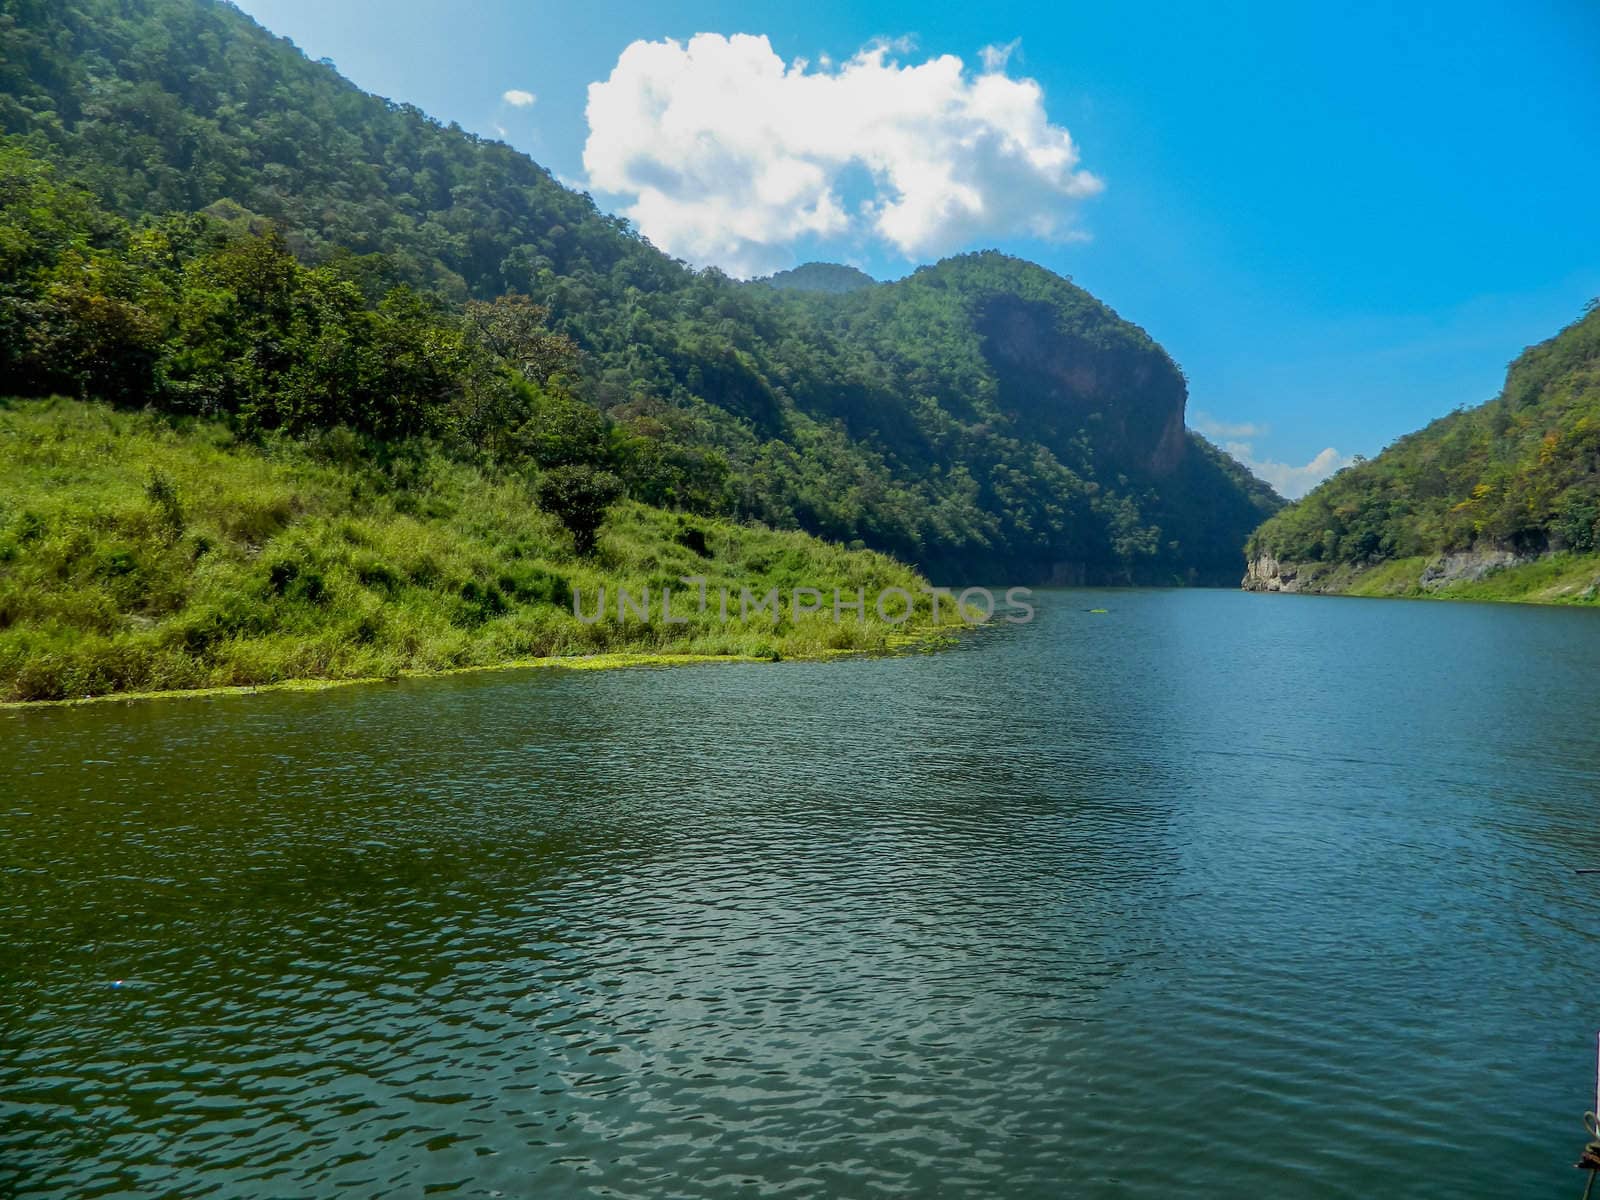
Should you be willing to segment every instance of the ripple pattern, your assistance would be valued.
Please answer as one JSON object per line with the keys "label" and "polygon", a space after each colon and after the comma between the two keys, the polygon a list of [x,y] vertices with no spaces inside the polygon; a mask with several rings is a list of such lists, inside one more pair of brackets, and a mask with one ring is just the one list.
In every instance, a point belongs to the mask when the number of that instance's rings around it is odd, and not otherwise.
{"label": "ripple pattern", "polygon": [[1591,692],[1600,672],[1600,613],[1202,593],[1049,592],[1034,625],[984,632],[945,655],[817,664],[466,676],[376,688],[0,714],[0,1195],[24,1197],[1510,1196],[1582,1186],[1570,1167],[1593,1094],[1594,968],[1600,891],[1572,868],[1598,864],[1590,835],[1600,756]]}

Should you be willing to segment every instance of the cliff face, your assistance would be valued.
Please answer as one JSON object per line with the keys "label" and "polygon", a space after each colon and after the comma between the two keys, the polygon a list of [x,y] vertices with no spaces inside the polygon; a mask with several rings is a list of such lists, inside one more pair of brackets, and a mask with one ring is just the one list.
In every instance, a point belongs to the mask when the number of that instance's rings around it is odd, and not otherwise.
{"label": "cliff face", "polygon": [[1299,569],[1298,565],[1281,563],[1269,553],[1262,553],[1249,560],[1245,576],[1241,583],[1242,590],[1261,592],[1295,592],[1300,590]]}
{"label": "cliff face", "polygon": [[[759,289],[803,310],[834,343],[831,360],[868,368],[850,373],[851,386],[806,389],[804,374],[786,386],[799,401],[837,420],[850,435],[876,447],[919,488],[935,482],[958,502],[943,505],[914,561],[933,574],[1063,583],[1233,586],[1238,577],[1238,553],[1249,533],[1282,505],[1269,487],[1184,425],[1187,387],[1182,371],[1153,337],[1067,278],[1025,261],[990,251],[949,258],[896,281],[837,295]],[[978,543],[957,560],[947,552],[948,531],[971,528]]]}
{"label": "cliff face", "polygon": [[[1502,571],[1535,563],[1547,555],[1520,554],[1508,549],[1487,547],[1429,557],[1420,557],[1399,562],[1356,565],[1283,561],[1264,550],[1249,559],[1241,587],[1245,591],[1320,594],[1367,593],[1423,595],[1447,592],[1456,584],[1477,584]],[[1383,583],[1375,588],[1370,586],[1381,574]]]}
{"label": "cliff face", "polygon": [[1167,356],[1141,347],[1099,345],[1089,335],[1062,328],[1055,306],[1014,296],[995,296],[982,307],[975,324],[985,342],[984,352],[1000,383],[1000,406],[1016,414],[1019,423],[1052,446],[1060,446],[1083,429],[1090,429],[1097,449],[1118,465],[1159,477],[1171,474],[1182,461],[1186,448],[1185,425],[1186,385]]}

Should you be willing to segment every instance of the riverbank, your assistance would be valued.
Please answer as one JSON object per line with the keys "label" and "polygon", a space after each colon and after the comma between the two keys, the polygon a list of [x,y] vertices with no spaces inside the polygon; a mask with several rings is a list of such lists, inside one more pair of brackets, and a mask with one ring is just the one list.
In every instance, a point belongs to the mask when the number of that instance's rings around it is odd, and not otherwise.
{"label": "riverbank", "polygon": [[1251,560],[1241,587],[1248,591],[1561,605],[1600,605],[1600,554],[1557,553],[1524,560],[1505,552],[1489,551],[1438,556],[1415,556],[1369,565],[1288,562],[1263,554]]}
{"label": "riverbank", "polygon": [[[515,670],[544,669],[583,671],[652,668],[673,668],[694,665],[812,661],[872,654],[866,650],[833,650],[787,660],[773,656],[625,652],[532,658],[475,666],[451,668],[434,671],[406,670],[388,677],[333,678],[288,680],[274,683],[140,692],[123,692],[48,700],[0,701],[0,712],[167,700],[189,700],[288,691],[313,692],[351,686],[392,684],[404,679],[424,679]],[[954,635],[932,632],[923,637],[890,635],[881,653],[930,652],[953,644]]]}
{"label": "riverbank", "polygon": [[[813,537],[622,503],[608,517],[594,555],[577,556],[566,533],[530,500],[528,480],[458,462],[424,446],[372,447],[337,432],[313,442],[240,443],[224,425],[58,400],[0,403],[0,608],[0,702],[81,701],[82,697],[185,694],[381,680],[514,665],[775,659],[881,652],[928,637],[955,623],[948,604],[935,622],[921,575],[885,555],[844,548]],[[897,587],[914,598],[909,620],[881,619],[872,598]],[[618,612],[618,589],[652,597],[650,621]],[[739,613],[742,591],[783,594],[778,611]],[[820,590],[821,611],[809,612],[789,600],[807,587]],[[848,607],[859,591],[868,599],[859,615]],[[670,624],[661,609],[665,590],[672,589]],[[594,618],[602,588],[608,612]],[[833,610],[835,588],[847,607]]]}

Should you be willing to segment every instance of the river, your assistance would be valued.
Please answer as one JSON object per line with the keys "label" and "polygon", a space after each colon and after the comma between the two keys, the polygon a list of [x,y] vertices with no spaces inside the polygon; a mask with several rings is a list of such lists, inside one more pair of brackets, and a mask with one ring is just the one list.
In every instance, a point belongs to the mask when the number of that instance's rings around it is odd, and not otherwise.
{"label": "river", "polygon": [[1575,1195],[1600,1022],[1600,877],[1595,812],[1600,792],[1600,611],[1195,591],[1040,592],[1035,622],[979,632],[948,652],[881,659],[588,672],[512,671],[332,690],[0,712],[0,1194],[29,1197],[1448,1196]]}

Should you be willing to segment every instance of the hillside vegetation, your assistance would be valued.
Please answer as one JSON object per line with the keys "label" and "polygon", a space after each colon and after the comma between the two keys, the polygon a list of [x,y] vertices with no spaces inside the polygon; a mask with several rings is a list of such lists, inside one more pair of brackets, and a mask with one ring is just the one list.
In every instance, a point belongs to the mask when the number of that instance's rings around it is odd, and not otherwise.
{"label": "hillside vegetation", "polygon": [[[515,458],[555,426],[557,438],[596,425],[585,459],[619,476],[633,500],[701,515],[759,521],[885,551],[947,579],[1229,582],[1244,537],[1280,502],[1234,462],[1184,428],[1185,380],[1149,335],[1064,279],[1000,254],[967,256],[876,287],[826,264],[796,273],[823,292],[738,282],[673,261],[519,153],[360,90],[226,5],[205,0],[9,0],[0,9],[0,132],[31,159],[54,164],[58,188],[76,181],[127,230],[93,229],[77,240],[113,264],[69,282],[70,262],[39,263],[0,321],[14,363],[33,353],[27,390],[67,390],[307,432],[333,421],[403,438],[449,413],[475,454]],[[41,377],[62,368],[21,344],[51,305],[57,348],[113,332],[170,337],[172,311],[199,325],[211,319],[190,290],[174,310],[151,309],[140,275],[183,273],[215,250],[218,224],[233,238],[256,239],[286,278],[285,255],[310,272],[292,304],[256,315],[253,339],[305,311],[333,315],[322,352],[293,369],[238,367],[229,329],[189,330],[202,340],[222,334],[217,356],[158,353],[122,377],[80,358],[75,382]],[[507,357],[485,368],[486,339],[452,332],[469,305],[509,296],[538,311],[544,333],[576,348],[571,368]],[[193,282],[236,311],[247,275],[215,271]],[[386,375],[387,345],[417,346],[441,338],[437,349],[400,357],[401,381]],[[345,372],[365,399],[335,402],[317,390]],[[211,227],[190,237],[175,223],[204,212]],[[560,398],[551,417],[523,386]],[[400,381],[399,400],[391,415],[382,397]],[[470,414],[486,405],[491,415],[472,429]]]}
{"label": "hillside vegetation", "polygon": [[1510,365],[1502,394],[1486,405],[1453,413],[1396,442],[1375,459],[1347,468],[1265,523],[1249,539],[1250,585],[1265,586],[1293,571],[1294,590],[1354,591],[1369,594],[1444,594],[1496,599],[1595,600],[1600,579],[1600,311],[1592,303],[1586,315],[1550,340],[1528,349]]}
{"label": "hillside vegetation", "polygon": [[789,270],[782,271],[760,281],[775,289],[830,294],[842,294],[877,286],[877,281],[859,269],[839,264],[811,262]]}
{"label": "hillside vegetation", "polygon": [[[299,440],[278,436],[249,444],[219,422],[117,411],[105,405],[56,400],[0,403],[0,668],[0,700],[43,700],[122,692],[377,677],[561,656],[624,651],[768,658],[885,649],[936,633],[920,576],[882,555],[845,550],[800,533],[768,531],[627,504],[611,515],[593,556],[578,557],[562,527],[530,505],[525,481],[472,467],[420,441],[384,450],[344,430]],[[739,591],[798,588],[824,589],[824,614],[738,614]],[[878,620],[871,600],[886,587],[901,587],[918,598],[918,614],[905,625]],[[651,623],[617,619],[617,588],[654,598]],[[833,619],[833,589],[867,592],[865,619]],[[673,615],[689,617],[684,625],[660,621],[662,588],[673,588]],[[601,587],[607,590],[607,617],[585,623],[574,616],[574,590],[585,618],[594,616]],[[685,576],[706,578],[710,601],[703,613]],[[721,620],[716,594],[726,586],[735,598],[728,623]]]}

